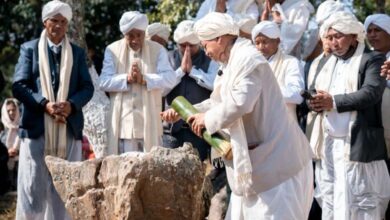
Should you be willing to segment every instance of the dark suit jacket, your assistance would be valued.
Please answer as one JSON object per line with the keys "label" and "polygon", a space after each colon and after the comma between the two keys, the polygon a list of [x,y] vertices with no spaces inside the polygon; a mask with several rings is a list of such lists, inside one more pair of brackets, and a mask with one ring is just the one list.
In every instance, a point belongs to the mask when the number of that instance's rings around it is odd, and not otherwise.
{"label": "dark suit jacket", "polygon": [[366,48],[363,55],[359,70],[358,89],[355,93],[343,94],[334,96],[338,112],[357,111],[357,118],[352,127],[351,134],[351,146],[350,161],[369,162],[377,160],[382,160],[387,158],[386,148],[384,138],[384,133],[381,116],[381,107],[382,95],[386,85],[386,82],[384,78],[380,76],[380,69],[385,60],[385,56],[375,51],[371,51]]}
{"label": "dark suit jacket", "polygon": [[[15,69],[12,88],[13,94],[22,104],[22,111],[20,129],[20,136],[34,139],[40,137],[44,132],[44,105],[46,98],[42,96],[42,93],[39,74],[38,39],[25,43],[21,46],[19,59]],[[67,119],[68,131],[72,134],[75,139],[82,140],[82,132],[84,121],[82,112],[82,108],[92,97],[94,89],[88,70],[86,59],[86,55],[83,49],[71,43],[73,54],[73,64],[69,86],[68,99],[72,106],[72,112]]]}

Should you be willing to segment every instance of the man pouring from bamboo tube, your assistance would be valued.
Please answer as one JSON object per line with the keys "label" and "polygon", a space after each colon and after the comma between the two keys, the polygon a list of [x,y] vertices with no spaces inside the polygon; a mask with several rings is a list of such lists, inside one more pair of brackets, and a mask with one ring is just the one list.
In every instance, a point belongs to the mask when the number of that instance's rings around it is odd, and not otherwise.
{"label": "man pouring from bamboo tube", "polygon": [[[230,141],[232,146],[233,160],[225,160],[226,169],[229,183],[232,191],[229,207],[226,219],[262,219],[266,218],[281,219],[306,219],[311,206],[313,190],[312,183],[313,179],[312,174],[311,154],[308,142],[295,121],[289,116],[277,82],[267,61],[256,49],[249,40],[238,37],[239,30],[230,15],[214,12],[195,23],[195,30],[208,56],[221,64],[222,74],[218,74],[214,83],[214,89],[210,98],[195,106],[201,113],[191,116],[188,120],[197,136],[205,128],[211,135],[224,128],[230,135]],[[178,114],[172,109],[162,115],[164,120],[173,121],[178,119]],[[287,207],[281,210],[281,206]]]}

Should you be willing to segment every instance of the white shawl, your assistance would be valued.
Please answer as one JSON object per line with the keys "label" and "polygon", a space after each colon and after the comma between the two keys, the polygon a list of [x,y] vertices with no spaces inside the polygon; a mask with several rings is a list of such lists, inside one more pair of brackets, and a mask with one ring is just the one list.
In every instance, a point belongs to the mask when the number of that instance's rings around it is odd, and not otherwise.
{"label": "white shawl", "polygon": [[[266,61],[251,44],[251,41],[244,39],[238,38],[230,53],[230,57],[228,63],[224,69],[224,74],[222,77],[221,82],[215,85],[216,87],[211,98],[218,102],[226,101],[225,97],[232,99],[230,92],[234,90],[235,85],[241,80],[254,72],[255,68],[261,63]],[[235,182],[235,189],[232,189],[235,194],[242,196],[248,196],[255,193],[252,187],[253,183],[252,178],[252,167],[248,147],[245,130],[242,118],[239,118],[230,125],[227,129],[230,134],[230,139],[232,147],[233,157],[233,171],[234,175],[233,178]],[[247,50],[249,48],[252,50]]]}
{"label": "white shawl", "polygon": [[[14,148],[18,149],[19,147],[20,140],[17,134],[19,126],[20,116],[18,104],[15,98],[9,98],[4,101],[1,112],[1,120],[5,128],[8,129],[6,140],[6,144],[5,142],[7,148]],[[15,117],[14,120],[11,120],[7,111],[7,102],[11,102],[15,105],[16,111]]]}
{"label": "white shawl", "polygon": [[[365,46],[364,43],[359,43],[357,49],[351,58],[351,60],[346,70],[339,70],[346,74],[345,80],[346,94],[358,91],[358,80],[359,74],[358,74],[361,61]],[[316,117],[312,119],[311,125],[312,128],[310,136],[310,144],[314,153],[314,159],[320,159],[324,157],[323,153],[324,130],[325,132],[323,120],[325,112],[321,112],[323,113],[318,113]],[[333,73],[337,61],[336,57],[332,55],[324,66],[318,74],[315,84],[315,89],[320,90],[329,91]],[[349,130],[348,135],[346,141],[346,154],[349,158],[350,151],[351,129],[353,124],[356,119],[357,113],[356,111],[352,111],[349,123]],[[313,76],[313,71],[315,72],[316,68],[311,68],[308,76]],[[312,77],[309,78],[309,83],[313,80]]]}
{"label": "white shawl", "polygon": [[[144,121],[144,151],[149,152],[153,146],[161,145],[162,125],[159,113],[161,109],[161,90],[154,89],[149,91],[145,90],[142,94]],[[107,154],[118,154],[118,148],[120,119],[122,110],[123,94],[121,91],[116,93],[111,93],[111,102],[109,122],[110,127],[108,130],[108,147]],[[144,74],[155,73],[157,60],[151,56],[157,57],[157,55],[161,48],[152,42],[145,40],[142,49],[142,53],[140,61],[141,65],[140,64],[141,73]],[[125,38],[110,45],[109,47],[116,57],[116,73],[127,73],[130,71],[126,67],[131,65],[126,65],[129,59],[128,57],[129,51]]]}
{"label": "white shawl", "polygon": [[[42,95],[51,102],[62,102],[67,100],[71,73],[73,62],[73,52],[68,38],[65,35],[63,47],[61,51],[60,75],[59,86],[57,97],[55,97],[53,89],[49,61],[47,35],[46,30],[43,30],[39,42],[38,47],[39,65],[40,79],[42,90]],[[67,128],[66,124],[60,123],[56,123],[54,119],[48,114],[44,114],[45,142],[45,154],[59,157],[65,159],[67,150],[66,151],[67,142],[66,144],[67,136]]]}

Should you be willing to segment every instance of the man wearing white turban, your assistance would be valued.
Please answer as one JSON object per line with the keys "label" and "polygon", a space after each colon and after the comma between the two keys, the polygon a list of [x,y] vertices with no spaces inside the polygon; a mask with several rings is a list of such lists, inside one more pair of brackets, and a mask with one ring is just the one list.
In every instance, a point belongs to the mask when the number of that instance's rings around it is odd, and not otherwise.
{"label": "man wearing white turban", "polygon": [[379,76],[380,68],[385,58],[383,54],[366,49],[364,42],[365,37],[363,25],[352,14],[345,12],[337,12],[324,22],[322,26],[324,35],[330,42],[332,55],[319,73],[314,83],[317,93],[310,101],[309,107],[317,113],[314,119],[310,139],[311,145],[315,154],[316,166],[316,183],[315,196],[322,208],[322,219],[351,219],[355,220],[366,219],[383,219],[390,196],[390,178],[384,160],[387,156],[381,117],[381,98],[386,84],[384,79]]}
{"label": "man wearing white turban", "polygon": [[296,107],[304,100],[299,93],[304,90],[303,71],[298,59],[292,56],[284,54],[280,47],[280,31],[278,26],[275,22],[269,21],[262,21],[253,28],[252,33],[252,39],[257,49],[268,61],[280,87],[283,96],[288,109],[289,115],[297,122]]}
{"label": "man wearing white turban", "polygon": [[[166,96],[167,104],[170,105],[173,100],[178,96],[183,96],[192,104],[197,104],[210,97],[211,92],[213,88],[213,83],[219,67],[217,63],[213,62],[210,58],[206,56],[204,52],[200,47],[200,42],[193,28],[195,21],[185,20],[179,23],[174,33],[174,39],[178,46],[178,48],[171,53],[169,58],[174,69],[176,70],[176,74],[181,77],[180,83],[173,88]],[[176,140],[173,146],[169,146],[175,148],[183,145],[184,142],[191,142],[193,146],[198,150],[200,158],[202,161],[208,158],[210,150],[210,146],[202,139],[193,134],[188,125],[182,120],[172,124],[171,130],[171,134]]]}
{"label": "man wearing white turban", "polygon": [[171,30],[169,26],[164,24],[158,23],[153,23],[149,25],[148,26],[146,30],[146,38],[150,40],[154,41],[160,44],[165,47],[166,47],[168,43]]}
{"label": "man wearing white turban", "polygon": [[[390,16],[385,14],[375,14],[367,17],[364,23],[365,28],[367,36],[368,43],[372,46],[374,50],[382,53],[386,55],[387,60],[390,61]],[[388,156],[390,157],[390,80],[387,80],[387,85],[383,94],[382,101],[382,121],[384,129],[386,143]],[[390,162],[389,158],[386,160],[388,169],[390,169]]]}
{"label": "man wearing white turban", "polygon": [[226,13],[232,16],[233,17],[237,15],[246,15],[250,17],[254,20],[257,21],[259,16],[258,6],[257,6],[255,1],[253,0],[205,0],[201,5],[197,13],[195,20],[198,20],[202,18],[206,15],[211,12],[215,12]]}
{"label": "man wearing white turban", "polygon": [[69,5],[60,1],[54,0],[44,5],[42,12],[42,20],[45,28],[42,32],[40,38],[23,44],[20,51],[20,56],[15,69],[12,88],[14,97],[21,102],[22,111],[19,129],[19,134],[21,141],[19,160],[16,219],[69,219],[63,202],[55,189],[44,160],[46,155],[52,155],[71,161],[81,161],[81,144],[83,125],[83,118],[82,107],[91,99],[94,89],[88,70],[85,51],[79,47],[70,42],[66,35],[68,24],[72,17],[72,11]]}
{"label": "man wearing white turban", "polygon": [[[218,74],[214,83],[214,89],[210,98],[195,106],[201,113],[190,116],[189,121],[194,132],[200,136],[201,131],[205,129],[212,134],[223,129],[230,134],[230,141],[232,146],[233,160],[224,160],[229,184],[232,190],[228,211],[226,219],[288,219],[299,220],[307,218],[312,200],[312,169],[310,148],[306,138],[295,121],[288,114],[286,106],[278,84],[267,61],[256,49],[250,40],[238,37],[239,31],[231,16],[214,11],[195,23],[195,30],[208,56],[221,63],[221,74]],[[179,116],[171,109],[169,114],[165,115],[164,120],[176,120]]]}
{"label": "man wearing white turban", "polygon": [[100,88],[110,94],[111,105],[109,119],[111,122],[108,131],[108,149],[106,149],[106,154],[118,154],[131,151],[136,151],[149,152],[153,146],[161,146],[162,142],[162,124],[159,115],[162,105],[162,94],[165,94],[177,84],[180,79],[176,75],[169,62],[166,49],[161,45],[153,41],[145,39],[145,31],[148,25],[148,20],[145,14],[140,13],[136,11],[130,11],[123,14],[119,22],[120,30],[125,37],[109,45],[105,50],[102,73],[100,77]]}
{"label": "man wearing white turban", "polygon": [[303,34],[306,29],[310,16],[310,14],[314,12],[314,8],[308,0],[266,0],[265,3],[264,10],[261,16],[261,21],[268,20],[272,20],[280,25],[281,35],[281,44],[282,48],[286,54],[289,54],[300,58],[301,54],[300,53],[301,50],[300,45],[300,40]]}

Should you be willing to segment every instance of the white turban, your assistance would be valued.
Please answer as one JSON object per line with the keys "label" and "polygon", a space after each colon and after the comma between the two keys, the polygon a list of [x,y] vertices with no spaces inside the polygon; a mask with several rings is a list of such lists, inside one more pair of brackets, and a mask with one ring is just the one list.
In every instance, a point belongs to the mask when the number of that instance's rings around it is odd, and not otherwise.
{"label": "white turban", "polygon": [[253,28],[257,23],[257,21],[251,17],[250,16],[237,14],[233,18],[238,26],[240,30],[246,33],[251,33],[251,32]]}
{"label": "white turban", "polygon": [[164,24],[158,23],[153,23],[149,25],[146,30],[146,36],[147,38],[151,38],[152,36],[156,35],[168,42],[170,34],[170,30],[171,31],[169,26]]}
{"label": "white turban", "polygon": [[193,21],[187,20],[183,20],[185,21],[180,22],[177,27],[174,33],[174,41],[179,44],[181,44],[187,42],[193,45],[198,44],[200,41],[197,35],[194,30],[194,26],[195,22]]}
{"label": "white turban", "polygon": [[198,36],[200,40],[211,40],[223,35],[227,35],[227,34],[239,36],[239,28],[235,23],[233,19],[230,15],[223,13],[215,12],[211,12],[195,23],[194,28],[194,29]]}
{"label": "white turban", "polygon": [[348,12],[337,12],[334,14],[326,20],[325,21],[321,27],[320,33],[322,38],[325,38],[329,29],[331,28],[335,30],[344,34],[356,34],[357,36],[357,40],[360,42],[364,42],[365,37],[365,33],[363,24],[357,20],[355,16],[352,14]]}
{"label": "white turban", "polygon": [[269,38],[273,39],[280,38],[280,30],[278,26],[275,22],[266,20],[264,21],[262,21],[253,28],[252,33],[252,39],[254,43],[255,41],[255,39],[260,33],[264,35]]}
{"label": "white turban", "polygon": [[316,21],[320,26],[328,17],[329,19],[330,15],[336,12],[341,11],[345,11],[345,8],[342,2],[331,0],[327,0],[325,1],[319,5],[316,14]]}
{"label": "white turban", "polygon": [[54,0],[47,3],[43,6],[42,13],[42,21],[44,22],[48,19],[58,14],[60,14],[67,19],[68,23],[72,18],[72,10],[70,6],[66,3],[62,2],[58,0]]}
{"label": "white turban", "polygon": [[382,29],[390,35],[390,16],[386,14],[375,14],[367,17],[364,23],[365,30],[367,31],[368,28],[370,24],[372,24],[376,25]]}
{"label": "white turban", "polygon": [[148,25],[148,19],[146,15],[141,13],[137,11],[131,11],[129,12],[125,12],[122,16],[119,22],[120,30],[124,35],[133,29],[137,29],[140,30],[145,31]]}

